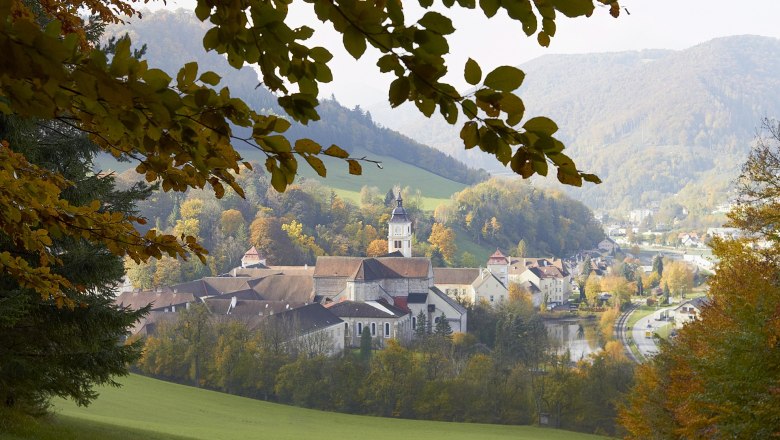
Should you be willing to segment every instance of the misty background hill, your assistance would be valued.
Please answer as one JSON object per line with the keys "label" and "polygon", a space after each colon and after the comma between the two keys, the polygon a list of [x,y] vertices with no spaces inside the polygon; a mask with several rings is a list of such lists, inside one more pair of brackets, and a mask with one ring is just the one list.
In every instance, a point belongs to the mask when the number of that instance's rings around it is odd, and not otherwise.
{"label": "misty background hill", "polygon": [[[364,177],[352,177],[350,183],[353,188],[368,184],[383,184],[391,182],[421,189],[426,186],[432,196],[447,198],[453,191],[484,180],[489,176],[484,171],[470,168],[461,162],[438,150],[426,146],[401,134],[375,124],[369,114],[360,108],[348,109],[332,99],[322,99],[318,108],[321,120],[305,126],[296,123],[284,134],[292,140],[307,136],[326,147],[334,143],[346,149],[355,157],[367,157],[383,161],[386,166],[382,171],[370,164],[364,164]],[[134,19],[124,26],[110,26],[106,36],[130,35],[135,47],[147,44],[145,57],[151,67],[161,68],[174,77],[179,68],[189,61],[198,61],[200,73],[211,69],[223,77],[219,87],[229,86],[232,95],[242,99],[253,108],[262,113],[284,114],[276,102],[276,97],[262,87],[255,71],[247,67],[237,71],[230,67],[224,57],[213,52],[204,52],[201,39],[209,27],[196,19],[192,12],[180,9],[173,11],[146,12],[142,20]],[[345,162],[325,159],[329,176],[344,177],[347,167]],[[255,150],[237,145],[238,151],[248,159],[263,160],[262,154]],[[399,181],[395,174],[408,175],[415,169],[421,176],[421,183]],[[304,175],[315,176],[304,160],[299,167]],[[438,182],[432,189],[430,181]],[[438,178],[427,176],[428,172]],[[388,184],[381,189],[389,189]],[[340,182],[345,179],[333,179]]]}
{"label": "misty background hill", "polygon": [[[527,75],[519,94],[525,100],[527,117],[543,115],[553,118],[561,128],[558,134],[581,169],[597,173],[605,182],[600,185],[589,185],[582,189],[566,188],[569,194],[596,209],[628,209],[644,207],[671,198],[690,209],[708,209],[727,199],[729,187],[751,147],[763,118],[780,116],[780,39],[752,36],[736,36],[716,39],[681,51],[655,50],[595,54],[543,56],[520,66]],[[458,136],[459,128],[448,125],[439,119],[429,120],[408,109],[401,114],[389,113],[383,104],[369,107],[376,120],[421,142],[493,172],[501,172],[500,165],[480,151],[465,151]],[[554,185],[553,179],[536,179],[537,184]]]}

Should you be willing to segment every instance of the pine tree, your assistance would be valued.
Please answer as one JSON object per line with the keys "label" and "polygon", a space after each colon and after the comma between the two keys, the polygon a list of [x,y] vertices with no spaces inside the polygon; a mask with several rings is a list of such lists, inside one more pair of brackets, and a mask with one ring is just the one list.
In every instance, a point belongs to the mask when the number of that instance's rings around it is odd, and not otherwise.
{"label": "pine tree", "polygon": [[415,337],[419,342],[425,339],[429,333],[426,314],[421,310],[418,314],[416,318]]}
{"label": "pine tree", "polygon": [[372,338],[368,326],[365,326],[361,334],[360,343],[360,355],[362,360],[367,361],[371,358],[372,350]]}
{"label": "pine tree", "polygon": [[670,299],[670,295],[671,293],[669,288],[668,283],[665,283],[663,289],[663,303],[665,304],[669,304]]}
{"label": "pine tree", "polygon": [[[73,284],[86,287],[83,291],[66,290],[61,293],[74,303],[76,307],[58,307],[54,300],[41,298],[40,294],[29,288],[22,288],[9,273],[0,273],[0,400],[6,407],[32,412],[44,410],[52,396],[70,397],[80,404],[87,404],[97,396],[93,386],[114,383],[112,376],[127,374],[127,365],[138,357],[141,347],[137,344],[121,345],[128,330],[147,310],[132,311],[114,306],[115,287],[119,285],[124,274],[123,260],[111,254],[104,246],[79,239],[60,237],[51,244],[63,264],[54,269]],[[61,173],[75,184],[61,193],[71,204],[79,206],[97,199],[106,210],[126,215],[131,212],[135,201],[149,195],[145,186],[138,184],[125,191],[117,191],[112,175],[98,175],[92,172],[92,159],[96,152],[95,146],[63,124],[47,121],[24,121],[11,117],[0,116],[0,139],[9,139],[16,149],[41,168]],[[0,253],[16,246],[9,238],[0,232]],[[34,265],[37,261],[30,259],[27,263]]]}
{"label": "pine tree", "polygon": [[639,296],[643,296],[644,294],[644,289],[643,282],[641,277],[637,277],[637,295]]}
{"label": "pine tree", "polygon": [[663,257],[660,255],[656,255],[658,256],[654,257],[652,266],[653,268],[653,272],[657,273],[659,277],[663,276],[664,265],[663,264]]}
{"label": "pine tree", "polygon": [[443,311],[439,318],[438,322],[436,322],[434,334],[440,337],[448,339],[452,338],[453,331]]}

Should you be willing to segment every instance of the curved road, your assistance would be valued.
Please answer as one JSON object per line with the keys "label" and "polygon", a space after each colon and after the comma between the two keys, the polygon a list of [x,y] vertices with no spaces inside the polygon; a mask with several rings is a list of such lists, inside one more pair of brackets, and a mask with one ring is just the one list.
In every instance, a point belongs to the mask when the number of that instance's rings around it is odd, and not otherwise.
{"label": "curved road", "polygon": [[[669,308],[660,309],[638,320],[632,329],[626,328],[628,318],[633,311],[625,313],[618,322],[619,327],[618,331],[624,346],[628,347],[627,337],[630,336],[634,341],[639,351],[644,358],[647,358],[657,354],[658,348],[654,338],[650,337],[646,337],[646,332],[649,330],[651,335],[657,332],[660,327],[669,323],[671,321],[662,321],[656,320],[663,311],[672,309],[675,307],[667,307]],[[629,357],[636,362],[641,362],[632,353]],[[631,352],[627,348],[627,352]]]}

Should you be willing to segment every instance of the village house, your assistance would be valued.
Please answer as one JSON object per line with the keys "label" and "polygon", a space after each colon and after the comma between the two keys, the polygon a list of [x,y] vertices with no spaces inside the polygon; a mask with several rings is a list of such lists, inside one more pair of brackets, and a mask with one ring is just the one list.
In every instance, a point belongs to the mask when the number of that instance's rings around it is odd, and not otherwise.
{"label": "village house", "polygon": [[708,300],[706,297],[698,297],[683,302],[680,304],[673,310],[675,327],[679,329],[687,323],[699,319],[703,307],[707,304]]}
{"label": "village house", "polygon": [[472,304],[484,302],[492,305],[508,300],[508,288],[500,279],[487,269],[479,268],[434,268],[434,282],[436,287],[442,291],[449,297],[459,301],[467,301]]}
{"label": "village house", "polygon": [[[421,312],[429,322],[435,323],[444,317],[454,332],[467,332],[467,309],[436,287],[430,258],[411,257],[411,220],[404,209],[399,193],[389,224],[389,254],[377,258],[325,256],[318,258],[315,266],[267,266],[254,247],[245,254],[240,267],[223,276],[205,278],[151,291],[130,291],[121,293],[116,299],[117,305],[138,308],[151,304],[153,313],[145,326],[142,322],[135,332],[147,333],[154,328],[155,321],[168,320],[160,315],[180,311],[195,303],[203,303],[212,315],[224,319],[241,319],[256,328],[265,319],[282,315],[295,316],[302,327],[292,333],[298,341],[304,333],[320,341],[326,335],[333,339],[329,347],[358,346],[362,330],[367,328],[379,347],[389,338],[410,342],[416,326],[417,317]],[[472,283],[478,299],[487,295],[488,286],[503,288],[492,275],[476,276]],[[507,295],[500,293],[492,297],[502,301]],[[302,323],[314,323],[306,328]]]}
{"label": "village house", "polygon": [[495,253],[490,256],[487,263],[487,268],[503,285],[507,286],[511,283],[517,283],[523,289],[530,293],[534,305],[538,306],[545,301],[549,304],[562,304],[567,302],[572,292],[570,273],[560,258],[518,258],[506,256],[497,249]]}

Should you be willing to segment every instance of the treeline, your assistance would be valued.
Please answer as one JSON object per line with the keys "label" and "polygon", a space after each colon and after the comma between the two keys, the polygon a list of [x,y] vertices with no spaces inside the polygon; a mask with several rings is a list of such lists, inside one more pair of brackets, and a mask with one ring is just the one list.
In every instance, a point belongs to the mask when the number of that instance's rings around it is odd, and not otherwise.
{"label": "treeline", "polygon": [[252,331],[241,321],[216,321],[197,305],[181,313],[178,321],[161,323],[155,335],[147,338],[143,357],[136,367],[143,373],[174,381],[261,399],[311,408],[357,414],[431,420],[510,424],[537,424],[542,416],[553,427],[614,435],[618,433],[615,424],[618,403],[632,383],[633,366],[625,358],[619,345],[609,344],[598,354],[574,364],[567,355],[553,355],[544,326],[528,302],[514,301],[497,309],[476,305],[483,319],[475,322],[478,335],[419,330],[414,343],[408,347],[391,340],[382,350],[372,350],[370,344],[330,357],[323,354],[330,348],[322,340],[310,339],[303,343],[285,343],[278,326],[265,324]]}
{"label": "treeline", "polygon": [[533,256],[550,255],[563,258],[583,249],[593,249],[604,237],[604,233],[590,210],[581,203],[570,198],[559,191],[537,188],[527,182],[517,179],[503,179],[495,178],[466,189],[456,194],[452,205],[439,207],[435,215],[437,220],[467,232],[474,241],[509,251],[517,256],[515,251],[522,240],[525,255]]}
{"label": "treeline", "polygon": [[[268,265],[294,265],[315,264],[317,255],[374,256],[387,253],[387,222],[395,202],[394,190],[365,187],[361,190],[361,201],[358,205],[340,197],[332,190],[314,181],[301,180],[283,193],[275,192],[261,166],[256,164],[253,170],[245,169],[236,177],[245,192],[244,199],[229,190],[222,199],[216,199],[209,192],[192,190],[185,193],[170,193],[156,191],[138,205],[139,213],[148,219],[148,227],[178,235],[184,234],[198,237],[200,243],[209,250],[205,266],[197,260],[182,261],[166,257],[140,265],[127,261],[127,274],[134,286],[143,288],[170,285],[207,276],[216,276],[240,265],[240,259],[250,246],[255,246]],[[414,254],[434,256],[436,252],[425,242],[430,236],[434,219],[422,211],[422,198],[419,191],[403,188],[404,207],[413,219],[416,239]],[[439,257],[434,259],[435,264],[444,265],[443,260]],[[135,176],[129,172],[124,175],[131,181]]]}

